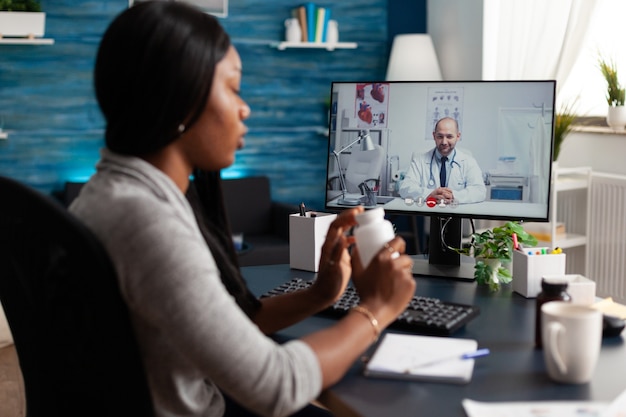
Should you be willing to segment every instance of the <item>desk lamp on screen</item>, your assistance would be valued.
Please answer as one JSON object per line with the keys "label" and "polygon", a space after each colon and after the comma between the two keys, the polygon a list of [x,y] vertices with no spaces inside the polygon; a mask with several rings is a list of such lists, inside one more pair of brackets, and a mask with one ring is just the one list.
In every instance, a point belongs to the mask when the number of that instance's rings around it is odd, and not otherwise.
{"label": "desk lamp on screen", "polygon": [[360,141],[361,145],[360,149],[363,151],[371,151],[375,150],[375,146],[372,140],[368,130],[360,130],[357,138],[341,149],[332,151],[336,161],[339,179],[342,192],[342,196],[338,203],[343,205],[352,206],[357,206],[362,202],[361,198],[350,198],[346,197],[347,191],[345,175],[342,168],[339,155]]}
{"label": "desk lamp on screen", "polygon": [[[548,221],[552,167],[554,106],[556,85],[555,80],[523,81],[387,81],[332,82],[331,87],[331,103],[337,110],[337,120],[329,125],[329,150],[337,149],[356,128],[377,133],[386,161],[379,173],[378,204],[388,213],[430,217],[428,260],[422,254],[414,257],[414,274],[473,280],[473,261],[463,262],[461,256],[452,249],[461,247],[461,222],[462,218],[544,222]],[[346,193],[343,182],[340,194],[329,185],[326,192],[326,210],[341,211],[362,195]],[[450,198],[432,198],[440,189],[443,180],[446,191],[452,193]],[[333,156],[327,155],[327,181],[335,175],[331,167]],[[445,170],[440,172],[443,159]]]}

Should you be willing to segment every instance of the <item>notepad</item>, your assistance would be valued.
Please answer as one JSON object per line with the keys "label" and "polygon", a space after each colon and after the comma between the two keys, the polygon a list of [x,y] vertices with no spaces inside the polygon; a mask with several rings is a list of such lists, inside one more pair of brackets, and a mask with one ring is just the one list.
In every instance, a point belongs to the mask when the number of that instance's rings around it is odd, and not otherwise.
{"label": "notepad", "polygon": [[[477,340],[455,338],[424,336],[391,333],[387,333],[381,341],[366,366],[364,372],[365,376],[389,378],[465,384],[471,380],[475,359],[462,359],[454,357],[477,349]],[[440,359],[449,359],[435,363],[431,363]]]}

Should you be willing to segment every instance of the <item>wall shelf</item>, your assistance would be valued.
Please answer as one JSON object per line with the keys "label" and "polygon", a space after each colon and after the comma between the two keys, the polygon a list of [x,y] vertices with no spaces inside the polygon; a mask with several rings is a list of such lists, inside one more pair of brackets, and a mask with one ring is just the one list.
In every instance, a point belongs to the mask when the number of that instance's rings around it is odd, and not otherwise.
{"label": "wall shelf", "polygon": [[337,49],[357,49],[357,43],[351,42],[324,43],[316,42],[274,42],[270,44],[270,46],[279,50],[284,50],[289,48],[310,49],[325,49],[331,51]]}
{"label": "wall shelf", "polygon": [[25,38],[0,38],[0,44],[13,45],[50,45],[54,44],[54,39],[46,38],[37,38],[33,39]]}

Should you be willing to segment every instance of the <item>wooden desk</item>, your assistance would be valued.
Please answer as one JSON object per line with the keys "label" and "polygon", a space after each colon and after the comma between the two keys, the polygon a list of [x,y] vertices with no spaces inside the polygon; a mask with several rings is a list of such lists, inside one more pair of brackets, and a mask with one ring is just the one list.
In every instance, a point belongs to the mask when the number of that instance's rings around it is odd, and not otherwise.
{"label": "wooden desk", "polygon": [[[489,348],[492,354],[476,361],[472,381],[466,385],[401,381],[367,378],[362,375],[363,364],[356,362],[343,379],[330,390],[338,398],[365,417],[438,416],[465,416],[461,403],[464,398],[483,401],[591,400],[612,402],[626,387],[626,378],[622,377],[626,366],[626,345],[621,337],[603,340],[600,358],[592,382],[582,385],[563,385],[551,381],[546,374],[542,351],[534,348],[535,299],[526,299],[506,288],[495,294],[489,293],[488,289],[471,282],[459,282],[438,278],[428,278],[418,277],[416,294],[439,298],[443,300],[476,305],[481,309],[480,315],[452,336],[478,340],[479,346]],[[251,289],[259,295],[294,277],[313,279],[314,273],[291,270],[287,264],[243,268],[243,273]],[[280,336],[294,338],[317,330],[332,323],[332,318],[312,317],[281,332]]]}

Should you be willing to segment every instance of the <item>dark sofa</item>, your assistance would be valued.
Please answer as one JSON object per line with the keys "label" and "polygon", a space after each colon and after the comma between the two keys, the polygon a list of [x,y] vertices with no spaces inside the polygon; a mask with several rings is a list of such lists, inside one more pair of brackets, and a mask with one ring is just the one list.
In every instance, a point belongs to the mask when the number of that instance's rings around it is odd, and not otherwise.
{"label": "dark sofa", "polygon": [[269,177],[257,176],[244,178],[223,180],[223,188],[225,203],[233,234],[243,234],[244,245],[239,254],[240,265],[245,266],[289,263],[289,215],[298,212],[298,207],[292,204],[288,204],[272,201]]}
{"label": "dark sofa", "polygon": [[[243,234],[244,240],[244,246],[238,253],[241,266],[276,264],[289,264],[289,215],[298,211],[298,206],[271,201],[270,179],[264,176],[223,180],[223,188],[225,203],[233,234]],[[63,191],[54,194],[65,206],[69,206],[71,202],[78,194],[84,183],[80,182],[67,182]]]}

